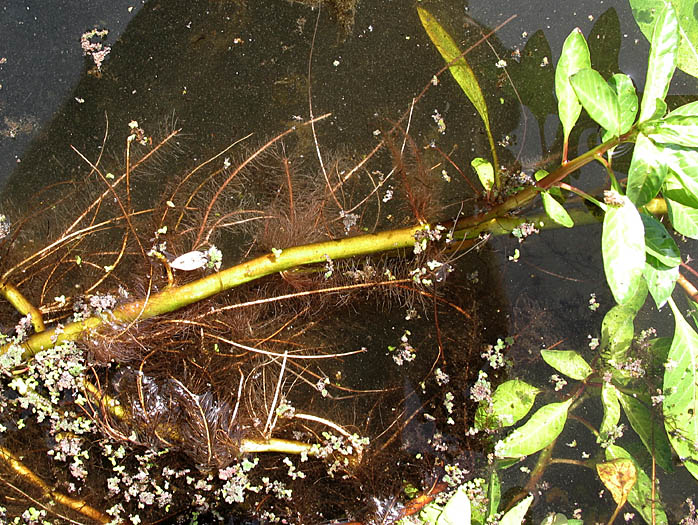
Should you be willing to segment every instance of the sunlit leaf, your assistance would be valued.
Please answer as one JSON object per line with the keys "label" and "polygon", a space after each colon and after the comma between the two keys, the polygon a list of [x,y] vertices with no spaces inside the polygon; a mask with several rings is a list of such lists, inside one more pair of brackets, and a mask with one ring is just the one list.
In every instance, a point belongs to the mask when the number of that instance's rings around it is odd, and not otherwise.
{"label": "sunlit leaf", "polygon": [[437,520],[435,525],[471,525],[471,504],[467,494],[467,490],[464,485],[461,485],[453,496],[447,502]]}
{"label": "sunlit leaf", "polygon": [[617,96],[620,108],[620,134],[627,133],[630,129],[635,121],[637,115],[639,104],[636,91],[632,81],[628,75],[617,73],[609,79],[608,83]]}
{"label": "sunlit leaf", "polygon": [[[683,105],[671,111],[668,115],[669,116],[683,115],[684,116],[698,116],[698,101],[694,101]],[[698,25],[697,30],[696,36],[698,36]]]}
{"label": "sunlit leaf", "polygon": [[662,189],[662,193],[664,197],[688,207],[698,208],[698,193],[694,194],[685,187],[683,180],[686,177],[679,178],[678,174],[671,168],[667,173]]}
{"label": "sunlit leaf", "polygon": [[582,107],[570,82],[569,78],[580,70],[590,68],[591,64],[587,43],[580,29],[576,27],[565,40],[555,72],[555,90],[558,101],[558,114],[562,124],[565,143],[580,114]]}
{"label": "sunlit leaf", "polygon": [[544,361],[556,370],[568,377],[578,380],[583,380],[593,373],[592,369],[580,354],[575,351],[557,350],[541,350],[541,355]]}
{"label": "sunlit leaf", "polygon": [[553,403],[544,406],[534,413],[526,423],[512,432],[495,446],[495,456],[502,458],[518,458],[527,456],[543,449],[555,440],[563,429],[567,419],[568,409],[575,398],[571,398],[565,402]]}
{"label": "sunlit leaf", "polygon": [[545,191],[541,192],[542,200],[546,214],[555,222],[565,227],[570,228],[574,226],[574,222],[565,209],[549,192]]}
{"label": "sunlit leaf", "polygon": [[623,204],[617,207],[609,207],[606,211],[603,224],[602,243],[602,252],[606,277],[609,286],[617,303],[622,304],[627,301],[636,293],[642,282],[645,262],[645,252],[644,229],[642,221],[636,208],[626,196],[620,196]]}
{"label": "sunlit leaf", "polygon": [[[698,23],[694,11],[695,2],[691,0],[669,0],[675,9],[677,14],[679,30],[681,37],[677,54],[677,67],[692,76],[698,77]],[[638,25],[647,39],[651,40],[655,21],[658,14],[660,14],[667,0],[630,0],[633,15]]]}
{"label": "sunlit leaf", "polygon": [[495,179],[494,169],[491,163],[485,159],[477,157],[471,161],[471,165],[475,170],[479,180],[484,189],[489,192],[494,187]]}
{"label": "sunlit leaf", "polygon": [[681,261],[681,256],[680,251],[674,240],[669,234],[663,224],[653,217],[643,213],[641,216],[645,230],[645,244],[647,254],[667,267],[675,267],[679,265]]}
{"label": "sunlit leaf", "polygon": [[653,122],[641,127],[641,129],[649,138],[658,143],[675,144],[682,146],[694,148],[698,146],[698,116],[692,116],[675,115],[673,116],[668,116],[661,120]]}
{"label": "sunlit leaf", "polygon": [[636,206],[641,206],[647,203],[656,196],[667,174],[667,168],[661,157],[661,151],[641,132],[637,137],[633,152],[633,156],[628,173],[628,177],[626,194]]}
{"label": "sunlit leaf", "polygon": [[490,475],[490,480],[488,486],[487,496],[488,504],[487,518],[494,516],[497,512],[501,498],[501,489],[499,477],[496,468]]}
{"label": "sunlit leaf", "polygon": [[620,136],[620,108],[617,95],[598,72],[592,69],[583,69],[571,76],[570,81],[580,102],[591,118],[614,136]]}
{"label": "sunlit leaf", "polygon": [[524,518],[533,500],[533,495],[529,495],[518,503],[512,508],[500,519],[499,524],[502,525],[520,525],[524,522]]}
{"label": "sunlit leaf", "polygon": [[[694,149],[689,149],[674,145],[665,145],[661,150],[662,159],[669,167],[676,179],[676,182],[689,194],[685,200],[680,197],[675,200],[689,206],[698,206],[698,151]],[[664,192],[669,198],[673,198],[670,192]],[[671,185],[672,181],[670,178],[667,185]]]}
{"label": "sunlit leaf", "polygon": [[[634,334],[634,326],[633,322],[635,315],[635,311],[627,306],[620,305],[616,305],[605,314],[602,324],[601,335],[601,345],[600,349],[601,355],[605,362],[611,364],[623,362],[630,347]],[[612,366],[610,369],[615,377],[624,377],[623,372]]]}
{"label": "sunlit leaf", "polygon": [[492,402],[487,406],[483,403],[477,409],[475,417],[475,427],[479,429],[496,429],[505,426],[511,426],[526,416],[532,407],[540,390],[522,380],[514,379],[500,384],[492,395]]}
{"label": "sunlit leaf", "polygon": [[656,18],[651,40],[651,47],[645,84],[640,113],[639,121],[646,121],[654,116],[657,106],[657,99],[664,100],[668,91],[669,85],[676,66],[678,45],[679,41],[678,24],[673,7],[659,7],[660,13]]}
{"label": "sunlit leaf", "polygon": [[637,481],[630,491],[627,497],[628,502],[638,511],[648,525],[653,523],[653,514],[656,525],[667,525],[668,521],[662,502],[656,498],[653,506],[652,497],[652,482],[648,475],[643,471],[635,460],[626,450],[616,445],[610,445],[605,449],[606,460],[621,459],[627,459],[633,461],[636,469],[637,477]]}
{"label": "sunlit leaf", "polygon": [[603,416],[599,431],[599,442],[608,438],[608,435],[614,431],[618,425],[621,413],[620,403],[618,399],[618,390],[611,382],[604,382],[601,391],[601,399],[603,407]]}
{"label": "sunlit leaf", "polygon": [[672,446],[693,476],[698,479],[698,335],[685,320],[671,298],[669,302],[675,318],[675,331],[665,370],[663,388],[665,398],[663,404],[664,423]]}
{"label": "sunlit leaf", "polygon": [[658,421],[653,419],[649,409],[649,403],[646,404],[632,396],[619,391],[619,399],[626,415],[633,429],[638,435],[648,451],[650,455],[654,456],[657,462],[666,472],[673,472],[670,445],[665,433],[661,427]]}
{"label": "sunlit leaf", "polygon": [[675,287],[676,282],[679,276],[679,267],[670,268],[655,261],[649,262],[653,260],[649,256],[643,274],[647,283],[650,293],[658,308],[662,308],[671,295]]}
{"label": "sunlit leaf", "polygon": [[673,228],[679,233],[686,236],[694,239],[698,239],[698,209],[681,204],[670,199],[666,198],[669,218]]}
{"label": "sunlit leaf", "polygon": [[634,464],[630,459],[621,458],[602,463],[598,463],[596,467],[599,477],[611,494],[615,502],[619,505],[624,504],[632,488],[635,484],[637,479],[637,472]]}

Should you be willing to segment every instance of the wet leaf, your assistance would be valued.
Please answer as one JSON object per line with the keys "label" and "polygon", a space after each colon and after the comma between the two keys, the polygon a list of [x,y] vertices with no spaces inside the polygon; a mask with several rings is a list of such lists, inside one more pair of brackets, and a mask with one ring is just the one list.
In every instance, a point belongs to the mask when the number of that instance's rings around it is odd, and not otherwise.
{"label": "wet leaf", "polygon": [[663,390],[665,397],[663,404],[664,423],[672,446],[691,474],[698,479],[698,413],[698,335],[686,321],[671,298],[669,302],[675,318],[675,331],[668,357],[664,375]]}
{"label": "wet leaf", "polygon": [[583,380],[593,373],[592,369],[580,354],[575,351],[569,350],[541,350],[541,355],[544,361],[556,370],[568,377],[578,380]]}
{"label": "wet leaf", "polygon": [[[677,66],[690,75],[698,78],[698,30],[698,24],[694,12],[695,1],[691,0],[670,0],[677,14],[679,30],[681,37],[677,53]],[[630,0],[633,15],[639,27],[648,40],[652,39],[653,28],[657,17],[661,12],[665,4],[665,0]]]}
{"label": "wet leaf", "polygon": [[678,266],[681,261],[681,255],[678,247],[675,241],[669,234],[663,224],[653,217],[645,214],[641,214],[641,218],[645,229],[645,244],[647,255],[654,259],[665,266],[671,268]]}
{"label": "wet leaf", "polygon": [[620,107],[617,95],[598,72],[590,68],[581,70],[570,77],[571,83],[580,102],[591,118],[615,137],[620,135]]}
{"label": "wet leaf", "polygon": [[644,403],[632,396],[619,391],[619,399],[632,428],[638,435],[648,451],[665,471],[672,473],[673,469],[669,442],[665,433],[656,420],[653,419],[649,409],[649,399],[646,399]]}
{"label": "wet leaf", "polygon": [[488,192],[491,191],[494,186],[495,180],[494,170],[492,164],[485,159],[478,157],[471,160],[471,165],[475,170],[479,180],[484,189]]}
{"label": "wet leaf", "polygon": [[544,406],[534,413],[524,425],[516,429],[495,446],[495,456],[502,458],[518,458],[527,456],[541,450],[550,444],[559,436],[565,425],[569,407],[575,398],[571,398],[565,402],[553,403]]}
{"label": "wet leaf", "polygon": [[581,112],[582,106],[569,80],[572,75],[583,69],[590,68],[591,64],[587,43],[580,29],[576,27],[566,39],[563,45],[560,58],[555,71],[555,90],[558,101],[558,112],[563,128],[565,143]]}
{"label": "wet leaf", "polygon": [[[657,6],[660,11],[658,16],[656,17],[651,39],[651,46],[645,85],[640,112],[640,121],[646,121],[654,116],[657,108],[657,99],[664,101],[676,66],[679,38],[677,17],[672,6]],[[634,13],[636,8],[632,2]]]}
{"label": "wet leaf", "polygon": [[637,206],[641,206],[647,203],[656,196],[667,174],[667,165],[661,158],[661,151],[641,132],[637,137],[628,174],[627,188],[626,192],[631,201]]}
{"label": "wet leaf", "polygon": [[540,390],[522,380],[514,379],[505,382],[499,385],[492,396],[491,404],[487,405],[483,403],[478,407],[475,417],[475,426],[479,429],[496,429],[506,426],[511,426],[526,416],[532,407]]}
{"label": "wet leaf", "polygon": [[617,303],[622,304],[630,299],[640,288],[643,279],[642,275],[645,263],[645,252],[644,229],[642,221],[636,208],[626,196],[621,196],[623,204],[618,207],[609,207],[606,211],[603,224],[602,243],[602,250],[606,279]]}
{"label": "wet leaf", "polygon": [[612,495],[616,504],[620,506],[625,503],[629,494],[637,479],[637,472],[634,463],[629,459],[620,458],[603,463],[598,463],[596,466],[597,472],[601,480]]}
{"label": "wet leaf", "polygon": [[520,525],[524,522],[524,518],[533,500],[533,495],[529,495],[518,503],[503,516],[499,522],[500,525]]}
{"label": "wet leaf", "polygon": [[565,227],[570,228],[574,226],[574,222],[565,209],[547,190],[541,193],[543,205],[547,215],[555,222]]}
{"label": "wet leaf", "polygon": [[[647,523],[653,523],[652,484],[650,477],[643,471],[631,455],[624,449],[616,445],[609,445],[606,449],[605,454],[607,460],[620,459],[625,459],[633,461],[637,475],[637,481],[630,491],[627,497],[627,501],[636,509]],[[667,525],[668,522],[664,507],[660,500],[654,501],[654,517],[656,525]]]}
{"label": "wet leaf", "polygon": [[628,75],[617,73],[612,76],[607,82],[616,95],[619,103],[620,111],[620,134],[627,133],[630,129],[635,121],[637,114],[639,105],[636,91],[632,81]]}
{"label": "wet leaf", "polygon": [[620,420],[621,411],[617,388],[611,383],[604,382],[601,391],[601,399],[603,407],[603,418],[599,430],[600,435],[599,440],[603,440],[607,439],[608,435],[616,429]]}
{"label": "wet leaf", "polygon": [[698,239],[698,209],[681,204],[666,197],[669,219],[674,229],[681,234],[694,239]]}

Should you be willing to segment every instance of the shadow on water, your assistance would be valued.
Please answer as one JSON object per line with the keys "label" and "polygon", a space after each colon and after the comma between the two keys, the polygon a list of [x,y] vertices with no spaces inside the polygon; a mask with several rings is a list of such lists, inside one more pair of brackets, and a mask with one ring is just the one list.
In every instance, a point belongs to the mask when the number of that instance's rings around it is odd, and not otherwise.
{"label": "shadow on water", "polygon": [[[598,289],[601,264],[589,247],[599,236],[592,228],[578,232],[547,232],[520,245],[514,239],[498,239],[465,255],[439,249],[321,262],[308,271],[283,271],[152,320],[110,322],[74,348],[29,367],[28,377],[47,377],[50,362],[64,361],[83,368],[96,387],[84,409],[92,419],[66,429],[56,423],[81,413],[68,390],[39,389],[39,394],[56,399],[54,424],[28,413],[23,390],[4,381],[1,445],[17,454],[53,488],[102,511],[151,521],[195,518],[320,523],[338,520],[389,523],[404,513],[405,493],[427,493],[448,477],[456,484],[486,471],[489,448],[468,433],[475,408],[469,394],[481,368],[496,382],[509,374],[488,367],[480,356],[487,345],[513,335],[509,351],[517,375],[545,384],[538,348],[559,343],[583,349],[603,318],[587,309],[590,292],[603,304],[612,304],[609,292]],[[59,111],[34,139],[6,185],[2,210],[16,227],[2,246],[2,269],[54,324],[100,314],[169,288],[168,275],[150,249],[167,258],[216,245],[223,251],[223,267],[302,244],[404,227],[420,220],[449,220],[483,205],[448,159],[470,176],[469,160],[490,150],[476,113],[446,74],[409,113],[411,103],[442,64],[423,31],[413,4],[389,1],[338,2],[311,10],[306,2],[148,1],[132,19],[100,69],[90,66]],[[493,118],[493,134],[504,142],[502,161],[512,173],[556,163],[561,141],[554,117],[553,66],[568,27],[539,27],[528,12],[467,56],[481,80]],[[464,7],[457,2],[427,2],[465,49],[511,13],[495,3]],[[538,500],[533,512],[538,519],[551,510],[570,513],[579,505],[601,520],[608,508],[597,509],[599,482],[564,472]],[[588,34],[600,71],[615,71],[631,21],[594,4]],[[329,448],[322,460],[308,450],[300,460],[285,453],[242,455],[247,444],[270,436]],[[21,494],[47,502],[47,496],[16,472],[0,503],[11,512],[31,505]],[[47,240],[65,239],[77,214],[84,210],[80,225],[90,230],[35,261],[25,259]],[[589,120],[573,138],[574,150],[586,151],[599,137]],[[524,472],[511,468],[502,485],[511,491],[527,483]],[[385,144],[348,183],[343,179],[384,138]],[[371,443],[358,455],[345,449],[358,446],[341,432],[369,437]],[[3,302],[0,321],[8,334],[19,319]],[[190,283],[207,271],[175,272],[174,285]],[[601,179],[585,167],[582,176],[594,192]],[[314,117],[330,113],[311,134],[309,96]],[[299,129],[265,149],[268,141],[293,125]],[[111,398],[119,399],[126,415],[107,408]],[[107,189],[126,172],[133,178],[116,189]],[[517,93],[503,70],[493,65],[504,58]],[[250,133],[255,134],[217,158],[216,154]],[[515,248],[523,253],[519,263],[511,260]],[[433,281],[419,283],[420,269]],[[258,299],[290,297],[256,304]],[[30,434],[33,452],[24,450]]]}

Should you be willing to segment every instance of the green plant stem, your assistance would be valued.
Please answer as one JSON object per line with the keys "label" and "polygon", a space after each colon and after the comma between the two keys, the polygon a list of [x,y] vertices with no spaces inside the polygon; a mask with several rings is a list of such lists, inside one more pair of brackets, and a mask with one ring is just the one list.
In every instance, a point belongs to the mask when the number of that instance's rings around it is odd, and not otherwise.
{"label": "green plant stem", "polygon": [[40,332],[44,330],[44,325],[41,312],[27,300],[16,287],[8,283],[2,283],[0,286],[0,293],[22,316],[29,314],[31,315],[31,322],[36,332]]}

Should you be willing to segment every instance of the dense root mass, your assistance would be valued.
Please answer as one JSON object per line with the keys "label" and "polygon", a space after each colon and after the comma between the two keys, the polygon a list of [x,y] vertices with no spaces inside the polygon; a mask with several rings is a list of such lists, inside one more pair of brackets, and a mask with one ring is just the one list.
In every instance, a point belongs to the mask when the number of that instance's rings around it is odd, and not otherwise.
{"label": "dense root mass", "polygon": [[[46,189],[28,208],[42,211],[23,218],[21,211],[6,204],[2,208],[11,222],[0,242],[2,280],[5,298],[22,297],[37,308],[33,317],[16,301],[0,305],[3,336],[2,446],[23,456],[28,469],[43,473],[43,485],[17,471],[5,481],[12,496],[0,501],[6,509],[24,498],[46,505],[54,490],[114,518],[152,520],[207,513],[213,517],[242,516],[307,523],[344,518],[382,521],[400,512],[405,484],[424,490],[432,489],[448,464],[461,469],[472,460],[463,436],[469,363],[482,344],[473,267],[466,270],[451,260],[447,229],[426,229],[414,240],[415,250],[344,260],[326,259],[264,277],[151,318],[142,314],[151,298],[253,257],[272,258],[294,246],[349,237],[447,217],[460,203],[433,199],[443,179],[425,170],[421,151],[405,137],[406,149],[391,147],[358,164],[341,155],[317,169],[310,148],[288,131],[231,162],[232,151],[186,170],[160,187],[148,175],[148,163],[178,139],[174,132],[152,147],[128,141],[128,168],[117,177],[95,161],[84,179]],[[38,312],[59,344],[22,359],[23,345],[39,327]],[[61,512],[79,519],[80,508],[63,505]],[[118,313],[131,305],[135,313],[129,319]],[[35,444],[30,452],[23,444],[30,433]],[[63,337],[77,326],[78,336]],[[480,263],[481,281],[488,269]]]}

